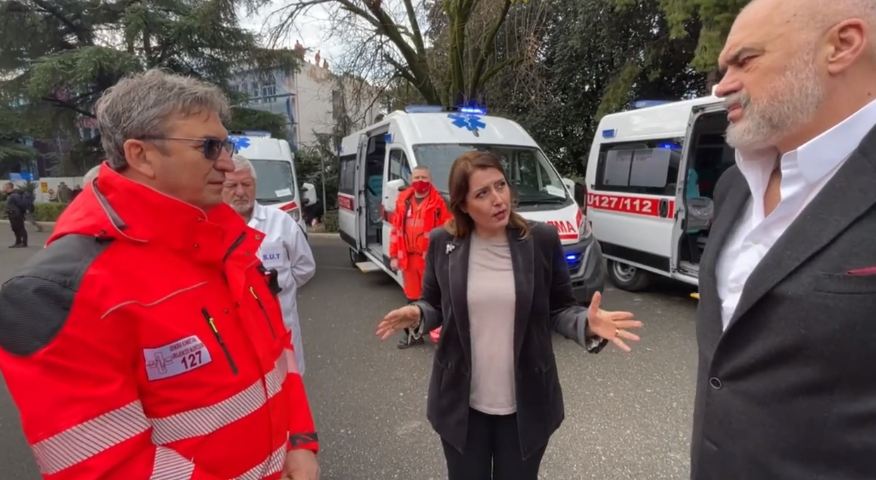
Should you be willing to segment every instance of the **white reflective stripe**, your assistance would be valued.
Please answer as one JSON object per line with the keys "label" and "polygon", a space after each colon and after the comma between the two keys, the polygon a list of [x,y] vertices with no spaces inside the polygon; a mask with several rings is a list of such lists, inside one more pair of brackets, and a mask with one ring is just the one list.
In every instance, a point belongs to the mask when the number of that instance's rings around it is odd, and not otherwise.
{"label": "white reflective stripe", "polygon": [[289,349],[284,350],[284,351],[288,365],[289,365],[288,370],[288,374],[296,374],[300,375],[300,371],[297,364],[297,360],[294,351]]}
{"label": "white reflective stripe", "polygon": [[194,471],[194,464],[184,458],[175,451],[164,447],[158,446],[156,452],[152,474],[149,480],[190,480]]}
{"label": "white reflective stripe", "polygon": [[226,426],[255,412],[281,391],[283,382],[288,373],[287,356],[284,351],[277,359],[274,369],[242,391],[216,404],[187,411],[160,418],[150,418],[153,428],[152,439],[155,444],[162,445],[189,438],[204,436]]}
{"label": "white reflective stripe", "polygon": [[86,460],[147,430],[150,426],[139,401],[134,401],[122,407],[81,423],[31,446],[42,474],[54,474]]}
{"label": "white reflective stripe", "polygon": [[255,467],[254,467],[237,478],[237,480],[258,480],[282,471],[285,464],[286,452],[285,441],[284,444],[276,450],[265,460]]}

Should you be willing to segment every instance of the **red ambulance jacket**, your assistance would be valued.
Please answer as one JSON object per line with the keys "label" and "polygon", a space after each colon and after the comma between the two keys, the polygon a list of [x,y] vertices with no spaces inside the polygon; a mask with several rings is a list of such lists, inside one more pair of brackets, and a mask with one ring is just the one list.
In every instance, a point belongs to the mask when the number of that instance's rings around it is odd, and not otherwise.
{"label": "red ambulance jacket", "polygon": [[319,449],[314,426],[292,348],[270,280],[255,255],[262,237],[228,206],[220,205],[207,212],[131,181],[103,165],[96,186],[88,185],[62,215],[46,247],[0,289],[0,368],[20,412],[23,429],[45,479],[179,479],[280,478],[287,450],[294,448]]}
{"label": "red ambulance jacket", "polygon": [[389,257],[399,259],[399,267],[402,271],[408,268],[408,255],[413,253],[423,257],[428,249],[429,234],[434,228],[444,225],[452,216],[442,196],[435,188],[431,188],[429,194],[418,204],[414,197],[415,193],[412,187],[400,192],[397,200],[395,210],[392,216],[392,229],[390,237]]}

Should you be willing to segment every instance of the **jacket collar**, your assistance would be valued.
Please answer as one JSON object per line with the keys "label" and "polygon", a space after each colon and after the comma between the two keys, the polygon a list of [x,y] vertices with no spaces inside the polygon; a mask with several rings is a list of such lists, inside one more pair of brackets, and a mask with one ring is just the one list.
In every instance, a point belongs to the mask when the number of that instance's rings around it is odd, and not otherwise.
{"label": "jacket collar", "polygon": [[[97,178],[77,198],[63,214],[50,241],[66,234],[86,234],[118,239],[136,243],[157,245],[179,252],[200,262],[218,263],[224,260],[233,246],[254,253],[261,238],[246,226],[242,218],[229,206],[221,204],[206,211],[123,176],[104,163],[101,167]],[[255,247],[247,244],[255,240]]]}

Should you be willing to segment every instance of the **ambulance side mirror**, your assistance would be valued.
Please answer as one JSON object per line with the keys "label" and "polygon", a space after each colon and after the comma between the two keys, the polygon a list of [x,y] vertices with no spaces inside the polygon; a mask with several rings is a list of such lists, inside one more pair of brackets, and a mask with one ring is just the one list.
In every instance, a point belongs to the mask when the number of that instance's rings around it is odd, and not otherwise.
{"label": "ambulance side mirror", "polygon": [[567,178],[561,178],[568,191],[572,196],[575,201],[582,209],[585,205],[587,194],[587,190],[586,185],[581,182],[577,182],[571,179]]}
{"label": "ambulance side mirror", "polygon": [[402,179],[395,179],[386,183],[383,190],[383,206],[385,212],[394,212],[399,193],[404,190],[407,186],[406,182]]}
{"label": "ambulance side mirror", "polygon": [[316,190],[314,185],[310,183],[303,183],[301,191],[301,200],[304,206],[309,206],[315,204],[317,201],[316,194]]}
{"label": "ambulance side mirror", "polygon": [[566,188],[568,193],[571,195],[574,191],[574,186],[575,182],[571,179],[564,177],[563,176],[562,181]]}

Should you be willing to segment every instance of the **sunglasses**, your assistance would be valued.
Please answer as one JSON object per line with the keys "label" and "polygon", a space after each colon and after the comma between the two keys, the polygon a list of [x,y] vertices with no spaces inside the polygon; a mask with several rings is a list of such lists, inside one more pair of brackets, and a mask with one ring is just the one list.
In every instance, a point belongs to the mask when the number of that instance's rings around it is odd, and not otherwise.
{"label": "sunglasses", "polygon": [[201,143],[200,148],[204,157],[212,161],[217,161],[223,150],[232,155],[235,151],[236,145],[231,139],[203,138],[168,137],[158,136],[147,136],[139,139],[144,140],[179,141],[197,142]]}

